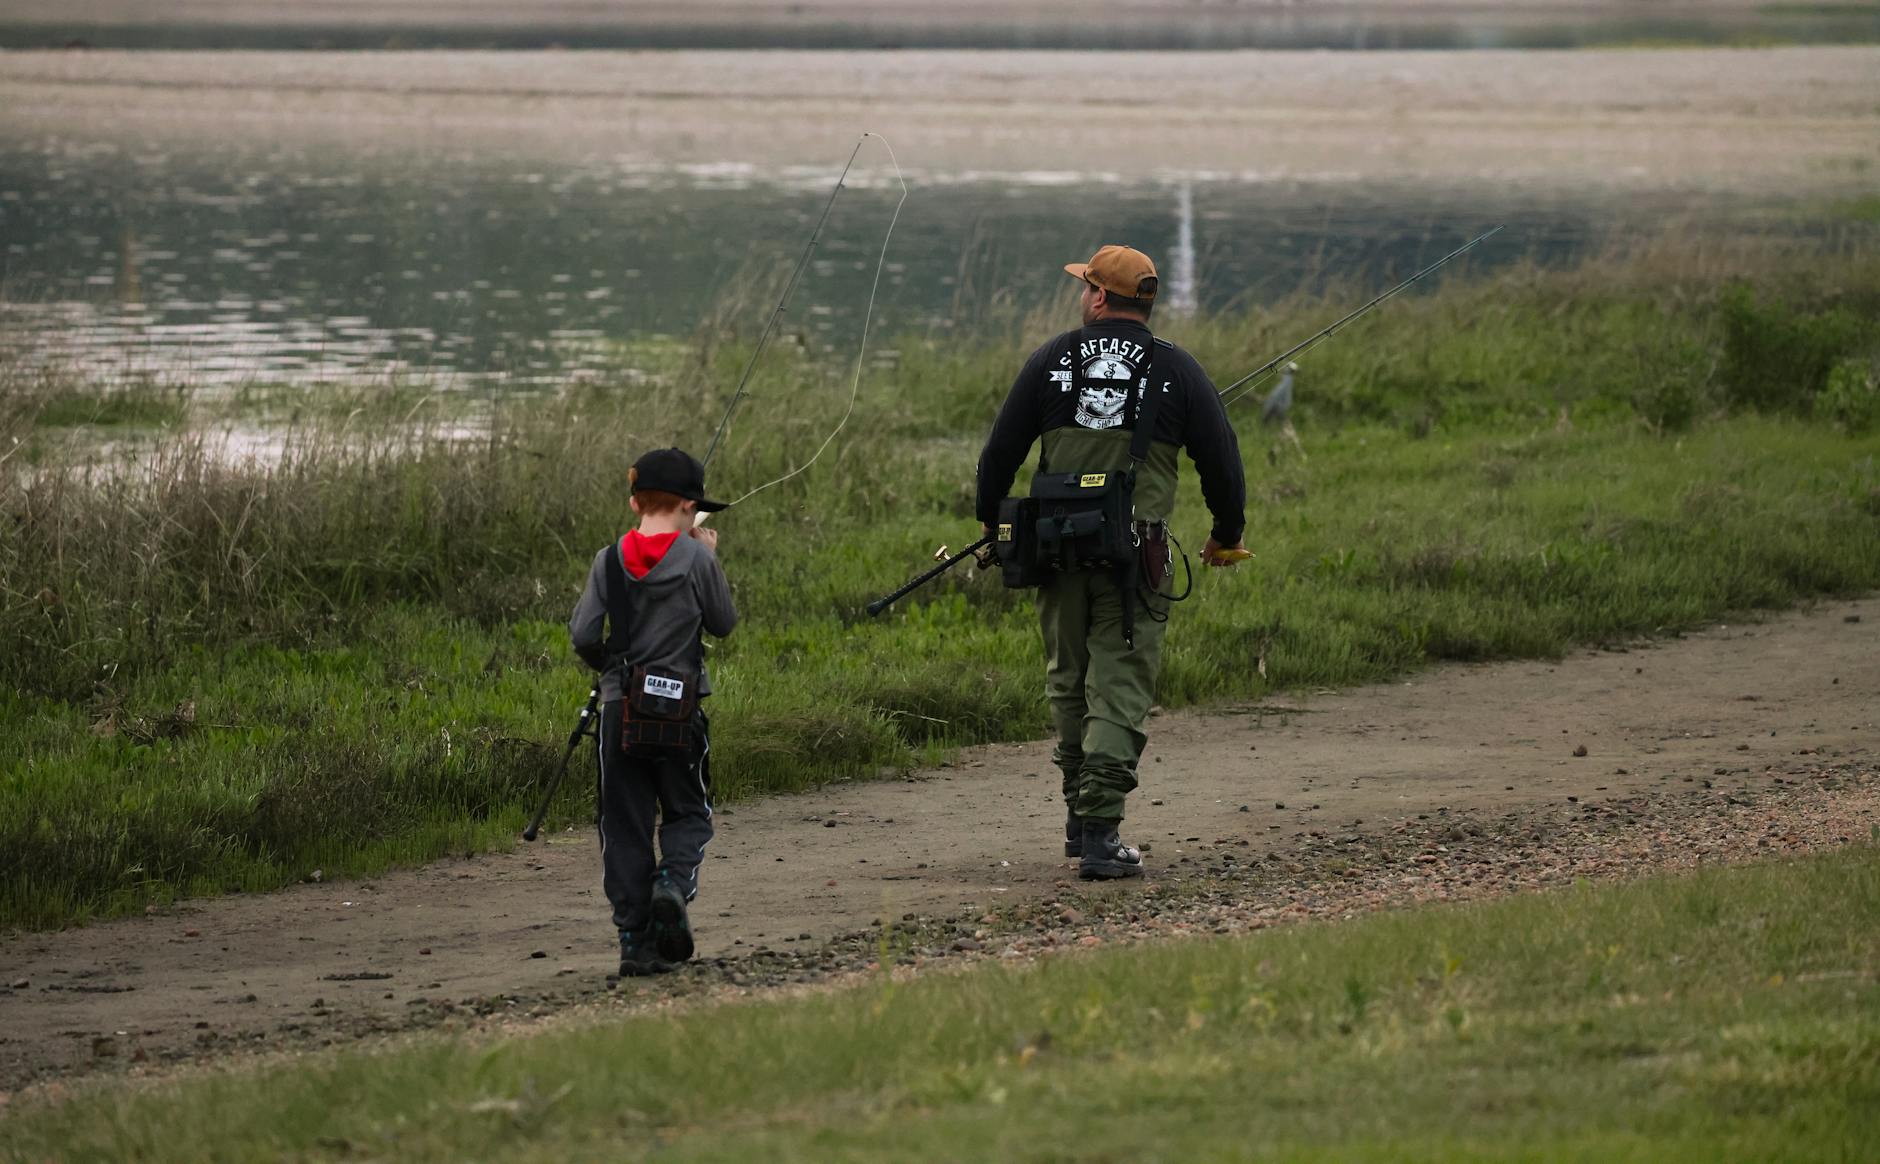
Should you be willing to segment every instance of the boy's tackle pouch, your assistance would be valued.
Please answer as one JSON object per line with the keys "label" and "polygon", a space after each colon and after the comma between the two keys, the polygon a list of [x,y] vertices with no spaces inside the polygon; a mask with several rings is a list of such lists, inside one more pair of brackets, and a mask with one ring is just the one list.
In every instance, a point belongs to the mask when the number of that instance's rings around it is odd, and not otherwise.
{"label": "boy's tackle pouch", "polygon": [[629,669],[623,706],[622,749],[637,754],[657,754],[690,747],[693,741],[694,719],[698,707],[697,676],[663,667],[635,665]]}

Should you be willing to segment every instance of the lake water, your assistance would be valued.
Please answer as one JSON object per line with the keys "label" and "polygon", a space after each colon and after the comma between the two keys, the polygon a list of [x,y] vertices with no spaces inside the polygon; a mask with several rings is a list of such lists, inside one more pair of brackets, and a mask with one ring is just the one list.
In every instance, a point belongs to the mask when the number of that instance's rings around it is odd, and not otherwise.
{"label": "lake water", "polygon": [[[368,380],[399,368],[525,384],[617,368],[638,339],[691,333],[712,312],[754,333],[762,324],[828,198],[839,167],[762,171],[744,167],[653,168],[596,162],[560,169],[526,169],[471,157],[213,150],[182,154],[73,141],[0,139],[1,340],[15,360],[56,364],[102,381],[131,378],[209,383]],[[890,244],[877,313],[878,330],[969,331],[1001,312],[1070,300],[1061,267],[1111,240],[1135,244],[1160,262],[1169,310],[1262,302],[1336,278],[1379,289],[1498,222],[1508,228],[1466,260],[1477,270],[1529,257],[1554,264],[1625,237],[1738,214],[1713,198],[1674,194],[1607,201],[1493,191],[1265,182],[1198,172],[1127,183],[1097,175],[1041,173],[995,176],[916,174]],[[815,349],[850,344],[866,304],[877,252],[900,189],[890,173],[875,169],[851,175],[783,322],[786,334]]]}

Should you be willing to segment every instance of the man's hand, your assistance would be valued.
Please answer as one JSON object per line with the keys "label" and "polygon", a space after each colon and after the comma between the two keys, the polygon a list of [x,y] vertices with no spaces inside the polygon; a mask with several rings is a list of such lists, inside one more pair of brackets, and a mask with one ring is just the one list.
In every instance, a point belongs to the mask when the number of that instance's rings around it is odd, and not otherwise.
{"label": "man's hand", "polygon": [[718,537],[718,530],[702,525],[696,525],[688,531],[690,536],[704,544],[706,548],[715,553]]}
{"label": "man's hand", "polygon": [[1252,557],[1251,552],[1246,549],[1243,542],[1237,542],[1231,546],[1223,546],[1210,536],[1207,540],[1199,555],[1206,566],[1214,568],[1232,567],[1239,562]]}

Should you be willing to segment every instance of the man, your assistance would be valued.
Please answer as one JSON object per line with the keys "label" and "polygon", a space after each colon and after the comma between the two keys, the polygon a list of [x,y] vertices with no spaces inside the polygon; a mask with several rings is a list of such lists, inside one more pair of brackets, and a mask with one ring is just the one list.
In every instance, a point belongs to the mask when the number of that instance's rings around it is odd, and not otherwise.
{"label": "man", "polygon": [[[1146,445],[1133,486],[1134,536],[1144,545],[1167,547],[1165,521],[1174,509],[1180,449],[1186,449],[1196,466],[1213,527],[1200,556],[1208,565],[1223,566],[1243,556],[1245,483],[1238,446],[1213,383],[1191,355],[1152,335],[1147,325],[1159,284],[1154,264],[1138,250],[1115,245],[1100,248],[1088,263],[1067,264],[1064,270],[1081,281],[1082,328],[1059,335],[1035,351],[1018,375],[986,442],[978,466],[977,513],[989,534],[999,519],[999,508],[1035,439],[1042,443],[1038,474],[1076,474],[1072,481],[1101,482],[1127,472]],[[1119,828],[1146,738],[1143,728],[1152,704],[1167,612],[1167,581],[1150,561],[1147,580],[1135,573],[1133,561],[1127,574],[1109,568],[1057,569],[1041,582],[1037,599],[1047,664],[1047,691],[1059,740],[1054,754],[1067,807],[1065,855],[1080,858],[1080,876],[1087,880],[1141,876],[1141,853],[1120,841]],[[1149,439],[1131,444],[1147,406]]]}

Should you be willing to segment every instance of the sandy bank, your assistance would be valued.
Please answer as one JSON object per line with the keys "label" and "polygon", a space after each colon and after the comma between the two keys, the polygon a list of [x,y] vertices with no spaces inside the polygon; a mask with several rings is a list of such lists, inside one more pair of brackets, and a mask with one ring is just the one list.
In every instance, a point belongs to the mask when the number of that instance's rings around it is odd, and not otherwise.
{"label": "sandy bank", "polygon": [[[510,154],[517,157],[608,158],[632,165],[736,164],[767,168],[836,165],[862,129],[884,134],[913,172],[1062,172],[1066,177],[1180,171],[1262,178],[1496,182],[1624,188],[1707,188],[1766,193],[1868,189],[1880,158],[1880,47],[1746,50],[1408,53],[1166,53],[800,52],[290,54],[0,53],[0,140],[40,136],[183,146],[224,142]],[[1092,77],[1098,62],[1104,78],[1140,77],[1140,97]]]}

